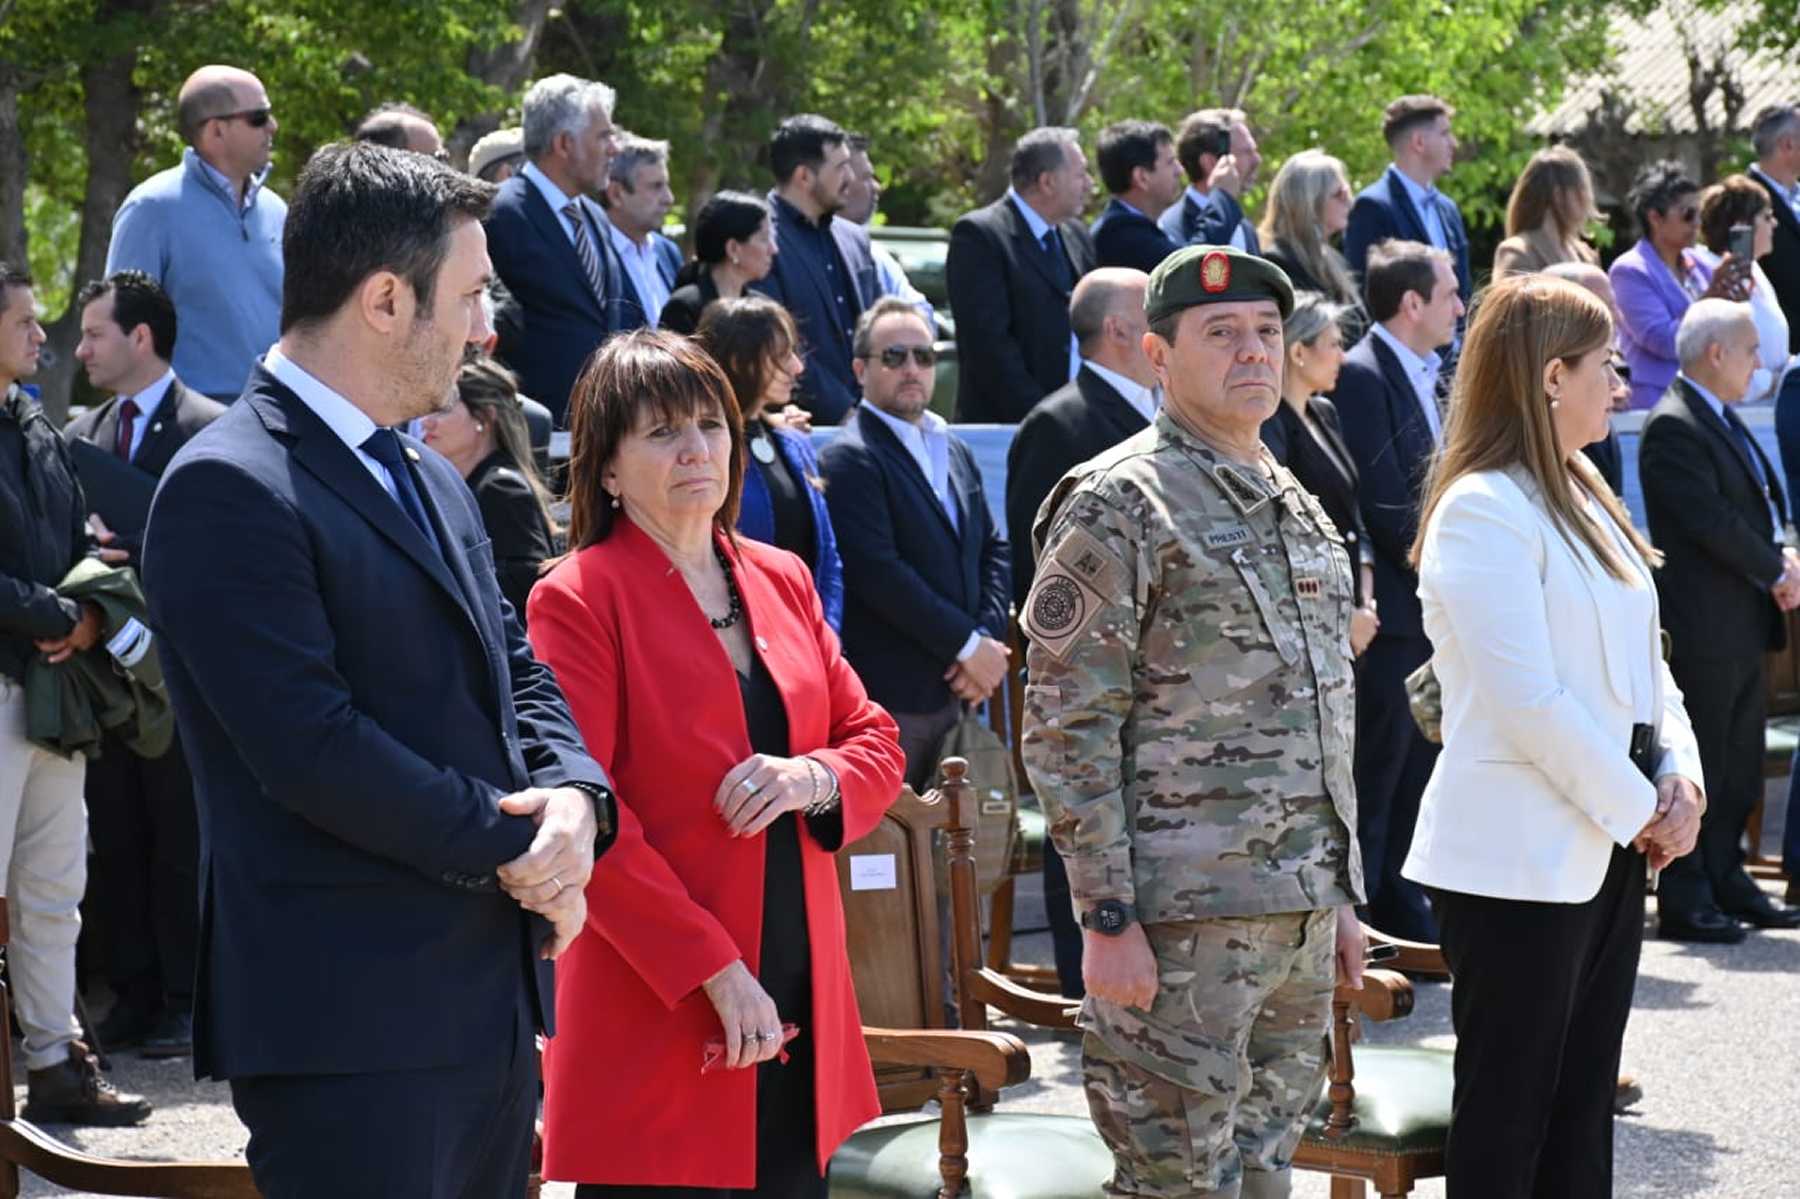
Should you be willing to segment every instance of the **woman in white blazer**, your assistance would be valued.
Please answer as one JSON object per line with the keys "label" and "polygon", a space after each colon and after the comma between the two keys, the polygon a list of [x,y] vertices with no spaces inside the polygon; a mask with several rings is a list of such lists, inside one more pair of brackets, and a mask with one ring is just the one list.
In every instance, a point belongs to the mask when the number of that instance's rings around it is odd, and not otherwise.
{"label": "woman in white blazer", "polygon": [[1425,792],[1404,875],[1428,888],[1453,981],[1455,1092],[1446,1168],[1451,1199],[1585,1199],[1612,1194],[1612,1101],[1641,945],[1646,873],[1692,849],[1704,803],[1699,756],[1681,697],[1661,659],[1657,599],[1650,572],[1660,559],[1579,449],[1605,435],[1613,383],[1611,317],[1605,305],[1575,284],[1529,274],[1498,283],[1484,297],[1468,330],[1441,458],[1428,484],[1414,558],[1425,625],[1443,695],[1443,749]]}

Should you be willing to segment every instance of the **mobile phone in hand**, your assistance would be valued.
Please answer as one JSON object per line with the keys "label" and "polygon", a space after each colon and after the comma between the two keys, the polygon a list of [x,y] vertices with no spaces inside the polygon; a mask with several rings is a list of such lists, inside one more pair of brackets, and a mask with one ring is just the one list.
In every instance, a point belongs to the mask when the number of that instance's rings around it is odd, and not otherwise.
{"label": "mobile phone in hand", "polygon": [[1736,224],[1730,227],[1728,234],[1728,252],[1741,262],[1748,263],[1754,260],[1754,231],[1752,225]]}

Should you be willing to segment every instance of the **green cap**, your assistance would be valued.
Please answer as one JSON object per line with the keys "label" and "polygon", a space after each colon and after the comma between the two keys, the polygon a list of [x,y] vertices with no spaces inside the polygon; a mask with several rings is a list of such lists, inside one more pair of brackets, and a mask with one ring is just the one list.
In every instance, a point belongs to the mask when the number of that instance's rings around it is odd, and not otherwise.
{"label": "green cap", "polygon": [[1212,303],[1274,299],[1284,321],[1294,308],[1293,286],[1285,272],[1268,260],[1228,246],[1194,245],[1182,248],[1164,259],[1151,274],[1145,297],[1145,314],[1151,322],[1194,306]]}

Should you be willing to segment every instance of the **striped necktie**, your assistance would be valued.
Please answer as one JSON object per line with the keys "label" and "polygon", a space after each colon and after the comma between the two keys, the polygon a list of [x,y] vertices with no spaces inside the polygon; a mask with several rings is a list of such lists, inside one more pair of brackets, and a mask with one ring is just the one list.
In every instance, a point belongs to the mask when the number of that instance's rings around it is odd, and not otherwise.
{"label": "striped necktie", "polygon": [[576,253],[596,297],[604,308],[606,301],[606,278],[585,222],[576,201],[572,200],[561,209],[563,215],[571,222]]}

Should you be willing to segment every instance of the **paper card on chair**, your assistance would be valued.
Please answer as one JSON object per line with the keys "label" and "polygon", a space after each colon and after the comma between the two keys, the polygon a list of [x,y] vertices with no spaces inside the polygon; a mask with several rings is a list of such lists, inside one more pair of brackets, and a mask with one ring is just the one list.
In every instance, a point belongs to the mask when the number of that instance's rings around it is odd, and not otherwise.
{"label": "paper card on chair", "polygon": [[897,889],[896,858],[894,854],[874,854],[870,855],[851,855],[850,860],[850,882],[852,891],[882,890]]}

